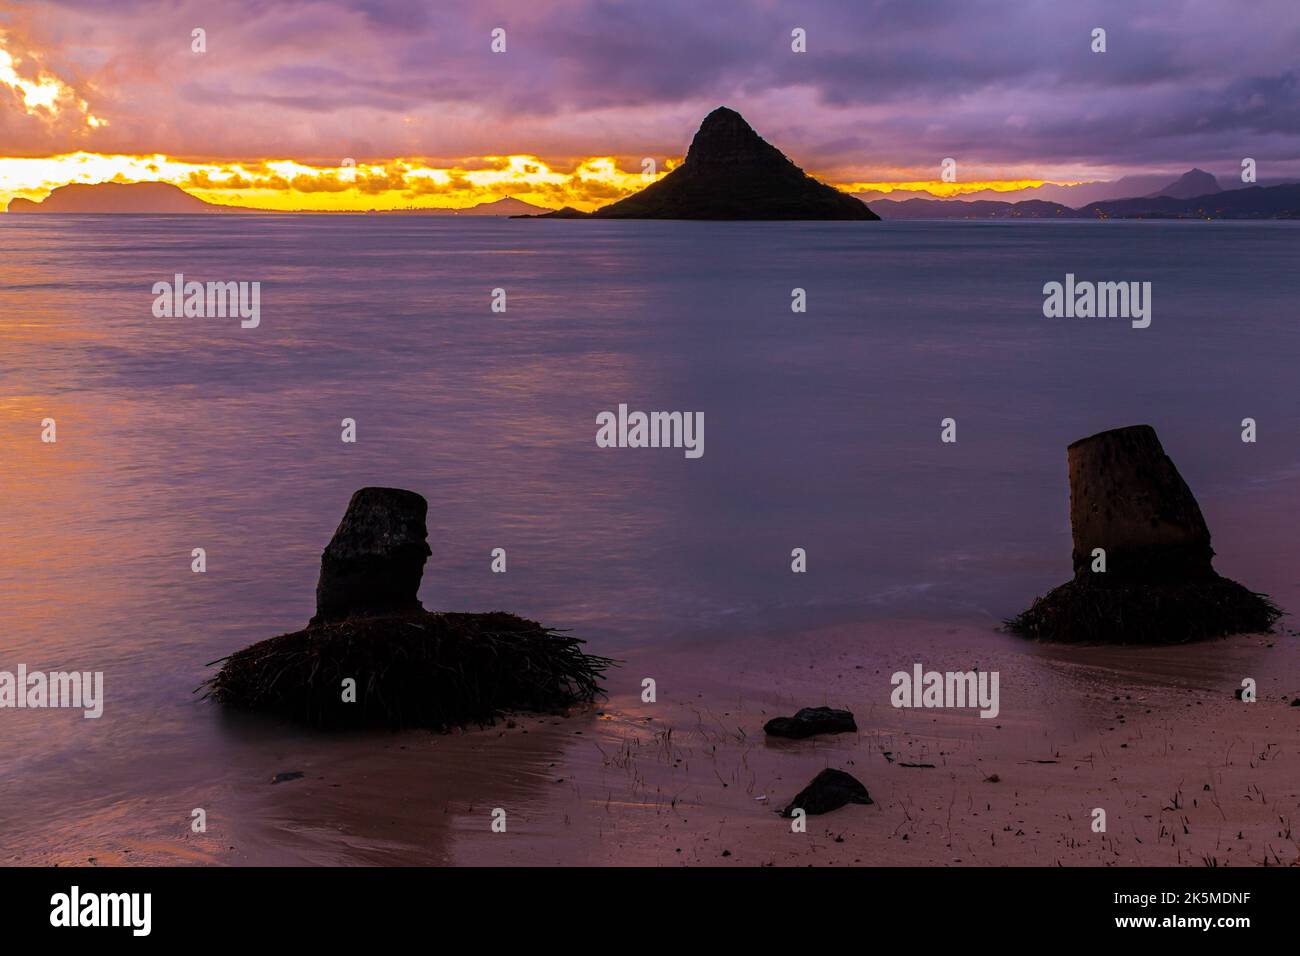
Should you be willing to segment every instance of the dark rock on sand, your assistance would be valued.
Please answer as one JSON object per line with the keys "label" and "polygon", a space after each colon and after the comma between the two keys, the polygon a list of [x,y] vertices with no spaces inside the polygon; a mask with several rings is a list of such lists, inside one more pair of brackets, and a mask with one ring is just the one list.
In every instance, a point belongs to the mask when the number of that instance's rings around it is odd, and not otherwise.
{"label": "dark rock on sand", "polygon": [[317,591],[317,611],[310,624],[320,624],[352,617],[405,613],[423,610],[417,595],[425,563],[430,553],[426,525],[427,503],[421,495],[401,489],[366,487],[353,494],[344,516],[322,556]]}
{"label": "dark rock on sand", "polygon": [[[1006,623],[1010,631],[1032,638],[1083,643],[1154,644],[1179,643],[1236,633],[1269,631],[1281,612],[1270,600],[1213,571],[1210,533],[1195,498],[1148,424],[1110,430],[1072,443],[1068,450],[1074,578],[1035,601],[1029,609]],[[1094,548],[1105,551],[1105,571],[1093,571]]]}
{"label": "dark rock on sand", "polygon": [[215,701],[246,710],[269,712],[321,727],[389,726],[440,729],[493,721],[505,711],[559,711],[600,694],[599,680],[613,661],[582,652],[583,641],[506,612],[462,613],[425,611],[416,597],[427,555],[426,502],[420,495],[399,489],[365,488],[354,494],[344,517],[323,556],[315,616],[306,629],[267,639],[221,659],[222,669],[202,686]]}
{"label": "dark rock on sand", "polygon": [[794,809],[802,809],[810,816],[831,812],[849,803],[869,805],[873,803],[865,786],[848,773],[828,767],[820,772],[807,787],[802,790],[780,814],[784,817],[792,817]]}
{"label": "dark rock on sand", "polygon": [[290,781],[305,777],[305,772],[295,771],[290,772],[281,772],[274,775],[270,782],[273,784]]}
{"label": "dark rock on sand", "polygon": [[764,727],[765,733],[770,736],[797,739],[801,739],[820,734],[832,734],[858,731],[852,712],[827,707],[801,708],[793,717],[779,717],[769,720]]}

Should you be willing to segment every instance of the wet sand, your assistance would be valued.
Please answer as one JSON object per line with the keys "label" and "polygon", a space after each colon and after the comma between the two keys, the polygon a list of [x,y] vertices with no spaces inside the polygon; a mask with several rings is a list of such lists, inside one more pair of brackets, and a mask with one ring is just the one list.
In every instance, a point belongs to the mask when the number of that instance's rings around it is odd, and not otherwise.
{"label": "wet sand", "polygon": [[[860,632],[842,627],[804,636],[797,651],[774,639],[631,653],[612,678],[609,701],[565,716],[518,716],[481,730],[444,735],[409,733],[316,739],[272,757],[238,800],[241,810],[200,840],[211,863],[577,865],[1293,865],[1300,854],[1291,819],[1300,816],[1300,708],[1288,706],[1300,690],[1300,645],[1290,630],[1167,649],[1048,647],[977,628],[898,621],[910,651],[871,656]],[[1002,710],[996,719],[980,718],[975,710],[896,709],[890,705],[890,674],[916,661],[936,670],[997,670]],[[826,766],[849,771],[866,785],[875,803],[808,818],[807,833],[797,833],[775,812]],[[761,725],[771,717],[822,704],[852,709],[860,732],[795,741],[765,739]],[[1259,700],[1248,704],[1233,698],[1243,676],[1257,680]],[[642,677],[657,681],[657,703],[640,701]],[[301,779],[268,786],[270,777],[283,770],[303,770]],[[1093,808],[1106,810],[1106,833],[1092,832]],[[496,809],[505,810],[506,832],[491,829]]]}

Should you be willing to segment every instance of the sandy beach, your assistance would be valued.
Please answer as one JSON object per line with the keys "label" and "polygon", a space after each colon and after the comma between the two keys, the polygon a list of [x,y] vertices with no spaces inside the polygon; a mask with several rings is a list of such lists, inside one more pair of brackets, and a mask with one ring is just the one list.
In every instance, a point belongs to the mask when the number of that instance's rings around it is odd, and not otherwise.
{"label": "sandy beach", "polygon": [[[1300,707],[1291,707],[1300,679],[1300,653],[1291,631],[1164,649],[1065,648],[1034,645],[995,632],[899,620],[915,652],[873,663],[852,628],[810,634],[795,654],[774,638],[700,649],[629,653],[610,683],[616,690],[605,704],[562,715],[515,716],[485,729],[442,735],[411,733],[310,738],[286,745],[232,794],[240,813],[211,812],[209,833],[192,837],[193,861],[230,863],[621,865],[1292,865],[1300,862],[1292,821],[1300,807]],[[1000,672],[1001,713],[993,720],[974,711],[894,709],[889,702],[889,675],[915,658],[938,669],[978,667]],[[875,803],[808,818],[807,833],[797,833],[775,812],[826,766],[845,770],[864,782]],[[766,740],[761,726],[771,717],[822,704],[852,709],[860,732],[800,740]],[[1233,697],[1243,675],[1257,679],[1259,700],[1251,705]],[[658,701],[641,702],[641,677],[656,677]],[[1106,810],[1106,833],[1092,832],[1094,808]],[[268,786],[273,775],[298,770],[304,777]],[[496,809],[505,810],[505,833],[491,828]],[[114,858],[110,847],[96,862],[133,862],[132,857]],[[134,862],[147,862],[149,848],[136,848]]]}

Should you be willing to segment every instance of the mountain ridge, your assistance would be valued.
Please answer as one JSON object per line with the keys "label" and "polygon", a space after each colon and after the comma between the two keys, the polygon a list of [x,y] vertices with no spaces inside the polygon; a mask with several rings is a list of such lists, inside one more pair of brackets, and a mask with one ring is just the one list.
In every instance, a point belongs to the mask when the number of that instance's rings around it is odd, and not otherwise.
{"label": "mountain ridge", "polygon": [[1215,176],[1198,168],[1193,168],[1168,185],[1143,198],[1155,198],[1166,197],[1178,199],[1191,199],[1223,191]]}
{"label": "mountain ridge", "polygon": [[1102,201],[1075,208],[1039,200],[1023,200],[1019,202],[944,200],[937,199],[877,200],[873,205],[883,219],[1208,219],[1300,219],[1300,182],[1266,187],[1255,185],[1235,190],[1224,190],[1184,199],[1165,195]]}

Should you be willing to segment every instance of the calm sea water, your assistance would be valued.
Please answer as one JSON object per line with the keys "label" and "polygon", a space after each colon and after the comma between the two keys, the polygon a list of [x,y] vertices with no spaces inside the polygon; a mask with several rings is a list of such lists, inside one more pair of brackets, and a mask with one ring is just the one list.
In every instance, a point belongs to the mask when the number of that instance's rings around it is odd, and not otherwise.
{"label": "calm sea water", "polygon": [[[948,619],[989,628],[1070,574],[1065,444],[1105,428],[1148,421],[1203,503],[1223,570],[1260,589],[1293,587],[1300,546],[1291,530],[1300,457],[1298,225],[1279,223],[592,223],[365,217],[8,217],[0,218],[0,668],[104,670],[105,716],[0,710],[0,844],[22,861],[104,832],[167,844],[167,828],[137,822],[189,809],[192,792],[237,775],[264,740],[232,729],[190,692],[212,671],[204,664],[253,641],[302,626],[312,612],[319,557],[355,488],[373,483],[411,488],[429,499],[431,556],[420,595],[430,609],[506,609],[576,631],[601,652],[677,648],[765,631],[791,635],[825,622],[860,622],[867,645],[904,617]],[[695,461],[674,450],[599,450],[594,416],[616,407],[704,412],[705,454]],[[1152,326],[1139,331],[1120,319],[1044,319],[1041,287],[1072,272],[1080,279],[1153,283]],[[261,282],[261,327],[242,330],[237,319],[154,318],[152,286],[181,272],[189,279]],[[958,443],[940,443],[940,419],[956,418]],[[790,573],[793,547],[807,549],[808,574]],[[490,573],[490,551],[507,550],[508,574]],[[1240,442],[1242,418],[1257,419],[1259,442]],[[357,444],[340,441],[341,419],[357,420]],[[207,574],[189,570],[194,547],[207,549]],[[39,441],[45,417],[57,419],[57,444]],[[807,313],[790,311],[793,288],[807,290]],[[491,312],[492,289],[506,289],[508,312]]]}

